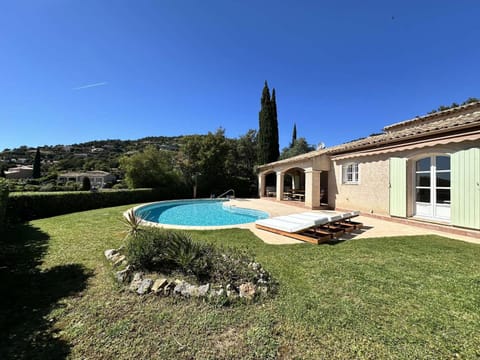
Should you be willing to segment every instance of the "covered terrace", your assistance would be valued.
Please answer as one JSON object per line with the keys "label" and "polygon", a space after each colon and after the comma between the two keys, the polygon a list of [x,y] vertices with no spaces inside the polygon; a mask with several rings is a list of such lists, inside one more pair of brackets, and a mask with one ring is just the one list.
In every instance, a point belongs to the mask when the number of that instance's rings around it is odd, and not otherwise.
{"label": "covered terrace", "polygon": [[330,161],[324,150],[319,150],[287,159],[282,160],[257,167],[258,174],[259,194],[260,198],[267,197],[274,198],[278,201],[290,201],[303,202],[306,208],[317,209],[328,206],[328,172],[330,168]]}

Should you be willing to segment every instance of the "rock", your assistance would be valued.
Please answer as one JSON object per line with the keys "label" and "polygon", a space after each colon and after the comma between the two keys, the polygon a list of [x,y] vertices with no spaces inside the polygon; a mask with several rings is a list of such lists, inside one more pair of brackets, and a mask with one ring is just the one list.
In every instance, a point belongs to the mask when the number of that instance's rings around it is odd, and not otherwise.
{"label": "rock", "polygon": [[153,284],[153,280],[148,278],[143,280],[137,290],[137,294],[142,295],[143,295],[149,292]]}
{"label": "rock", "polygon": [[207,296],[208,293],[210,289],[210,284],[206,283],[208,284],[203,285],[198,287],[198,295],[199,297],[203,297]]}
{"label": "rock", "polygon": [[114,253],[116,254],[113,254],[109,260],[113,263],[116,263],[118,259],[119,259],[123,256],[119,253]]}
{"label": "rock", "polygon": [[260,264],[255,262],[250,262],[248,266],[253,270],[255,271],[259,271],[261,269],[261,265]]}
{"label": "rock", "polygon": [[194,285],[193,285],[186,283],[186,284],[184,288],[181,292],[181,295],[185,297],[197,296],[196,295],[199,289]]}
{"label": "rock", "polygon": [[135,274],[134,272],[133,281],[139,281],[140,279],[140,282],[143,278],[143,272],[136,272]]}
{"label": "rock", "polygon": [[226,289],[226,294],[228,298],[234,298],[238,297],[238,294],[235,288],[232,284],[227,284]]}
{"label": "rock", "polygon": [[268,293],[268,287],[266,286],[261,286],[257,287],[257,290],[261,293],[265,295]]}
{"label": "rock", "polygon": [[268,281],[264,280],[266,279],[261,278],[257,281],[257,285],[264,285],[268,284]]}
{"label": "rock", "polygon": [[124,270],[118,271],[115,273],[115,277],[118,282],[123,283],[127,282],[130,280],[132,273],[132,268],[129,264]]}
{"label": "rock", "polygon": [[151,290],[156,294],[158,294],[162,292],[165,287],[168,283],[168,280],[164,278],[160,279],[156,279],[155,282],[154,282]]}
{"label": "rock", "polygon": [[126,257],[125,255],[120,255],[119,257],[115,256],[116,258],[113,264],[114,266],[118,266],[122,264],[125,261]]}
{"label": "rock", "polygon": [[175,284],[170,282],[171,283],[167,283],[167,284],[164,288],[163,294],[166,296],[169,296],[172,292],[175,286]]}
{"label": "rock", "polygon": [[188,297],[203,297],[207,296],[210,289],[210,284],[206,284],[204,285],[198,286],[192,285],[188,285],[186,286],[184,291],[182,291],[182,295]]}
{"label": "rock", "polygon": [[239,288],[239,296],[248,300],[252,300],[254,297],[256,293],[256,288],[254,284],[250,282],[246,282],[248,283],[241,284]]}
{"label": "rock", "polygon": [[130,284],[129,289],[131,291],[132,291],[136,292],[140,286],[143,280],[143,273],[141,272],[136,272],[133,277],[133,279]]}
{"label": "rock", "polygon": [[176,295],[181,295],[186,289],[187,285],[190,285],[187,283],[182,281],[176,280],[175,279],[175,284],[176,284],[174,288],[173,289],[173,294]]}
{"label": "rock", "polygon": [[107,259],[107,260],[111,260],[114,255],[118,254],[118,251],[115,249],[107,249],[109,250],[105,250],[104,254]]}

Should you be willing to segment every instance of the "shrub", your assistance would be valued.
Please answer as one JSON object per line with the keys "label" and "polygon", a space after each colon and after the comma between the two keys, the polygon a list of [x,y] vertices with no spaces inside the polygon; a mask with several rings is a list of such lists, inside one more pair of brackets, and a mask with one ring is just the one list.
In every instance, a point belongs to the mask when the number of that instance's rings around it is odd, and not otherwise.
{"label": "shrub", "polygon": [[129,235],[125,250],[128,262],[138,268],[141,268],[149,270],[165,270],[171,268],[166,252],[166,245],[168,241],[168,231],[158,228],[151,228],[144,231],[137,232],[135,235]]}
{"label": "shrub", "polygon": [[7,204],[8,196],[9,192],[8,183],[4,178],[0,178],[0,231],[1,233],[4,229],[6,221],[6,216]]}
{"label": "shrub", "polygon": [[39,191],[46,192],[56,191],[57,187],[56,188],[56,184],[49,182],[47,183],[45,183],[40,186]]}
{"label": "shrub", "polygon": [[168,237],[168,241],[166,245],[166,254],[168,259],[180,269],[187,274],[194,274],[197,278],[201,279],[208,276],[211,268],[210,255],[213,251],[213,247],[193,241],[189,233],[183,232],[175,232],[171,231]]}
{"label": "shrub", "polygon": [[8,199],[7,215],[9,219],[24,221],[29,220],[94,209],[128,204],[149,202],[174,198],[183,194],[173,194],[162,189],[136,189],[132,190],[113,190],[94,192],[46,192],[24,193],[11,193]]}
{"label": "shrub", "polygon": [[212,254],[212,271],[211,276],[215,281],[226,285],[226,284],[230,283],[238,286],[243,282],[255,280],[256,272],[249,265],[253,260],[253,255],[241,250],[237,249],[222,248],[217,250],[216,253]]}
{"label": "shrub", "polygon": [[189,275],[201,275],[205,270],[205,261],[199,261],[206,252],[207,246],[193,241],[188,233],[158,228],[142,228],[128,236],[126,247],[126,254],[127,258],[131,264],[137,267],[152,271],[164,271],[168,272],[177,270]]}
{"label": "shrub", "polygon": [[126,189],[129,187],[123,182],[119,182],[121,183],[114,184],[112,187],[112,189]]}
{"label": "shrub", "polygon": [[218,248],[213,245],[195,242],[189,233],[157,228],[144,228],[134,235],[129,236],[126,245],[126,255],[129,263],[136,267],[151,271],[167,272],[176,271],[180,272],[187,276],[193,275],[201,282],[207,281],[225,285],[230,284],[237,287],[245,282],[260,283],[259,280],[270,283],[270,287],[273,286],[269,273],[260,268],[260,264],[253,265],[253,256],[247,252],[238,249]]}

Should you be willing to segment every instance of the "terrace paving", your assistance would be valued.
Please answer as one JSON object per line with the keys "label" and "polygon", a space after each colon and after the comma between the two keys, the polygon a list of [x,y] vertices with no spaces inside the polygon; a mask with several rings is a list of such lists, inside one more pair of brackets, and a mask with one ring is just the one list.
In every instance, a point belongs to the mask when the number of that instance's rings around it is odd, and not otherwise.
{"label": "terrace paving", "polygon": [[[460,240],[473,243],[480,244],[480,238],[460,235],[445,231],[428,229],[422,227],[385,220],[369,216],[360,216],[355,220],[364,223],[364,228],[351,234],[343,235],[340,239],[346,240],[351,239],[373,238],[378,237],[404,236],[425,235],[432,234]],[[269,213],[271,217],[299,213],[312,210],[289,204],[285,202],[278,202],[270,200],[260,199],[232,199],[230,204],[240,207],[261,210]],[[256,229],[253,223],[238,226],[242,228],[247,228],[263,241],[269,244],[294,244],[303,242],[296,240],[262,230]],[[312,212],[333,214],[337,212],[329,210],[314,210]]]}

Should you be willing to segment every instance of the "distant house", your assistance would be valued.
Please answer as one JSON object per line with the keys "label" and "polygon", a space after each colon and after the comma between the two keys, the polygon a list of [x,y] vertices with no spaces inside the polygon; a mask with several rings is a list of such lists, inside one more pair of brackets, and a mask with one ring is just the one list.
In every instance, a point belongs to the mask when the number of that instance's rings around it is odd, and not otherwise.
{"label": "distant house", "polygon": [[13,168],[9,168],[5,173],[5,177],[8,179],[22,179],[31,178],[33,174],[33,167],[31,166],[27,166],[23,165],[25,166],[18,166]]}
{"label": "distant house", "polygon": [[116,180],[115,176],[108,172],[102,171],[87,171],[85,172],[72,172],[61,174],[57,177],[59,182],[69,182],[69,181],[78,183],[82,183],[84,178],[87,177],[90,179],[91,187],[102,188],[108,183],[112,183]]}
{"label": "distant house", "polygon": [[[458,227],[480,230],[480,101],[394,124],[385,127],[383,133],[264,165],[258,167],[259,195],[263,197],[275,195],[277,200],[292,199],[303,201],[305,206],[310,209],[325,207],[336,209],[351,209],[388,218],[414,219]],[[275,187],[275,192],[270,191],[270,187]]]}
{"label": "distant house", "polygon": [[26,158],[20,158],[16,159],[16,162],[19,163],[24,164],[28,162],[28,159]]}

